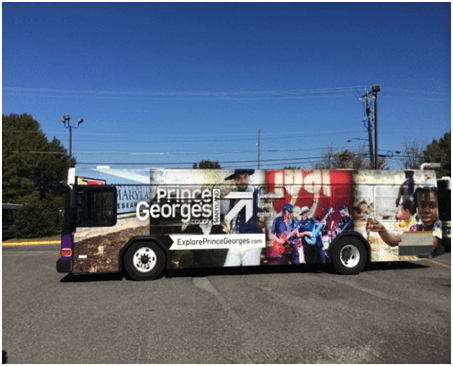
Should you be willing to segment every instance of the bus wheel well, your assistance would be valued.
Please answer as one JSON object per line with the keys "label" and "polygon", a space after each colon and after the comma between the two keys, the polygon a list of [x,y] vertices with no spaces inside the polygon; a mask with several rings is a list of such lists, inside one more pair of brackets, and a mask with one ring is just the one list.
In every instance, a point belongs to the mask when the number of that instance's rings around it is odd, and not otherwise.
{"label": "bus wheel well", "polygon": [[130,240],[122,249],[119,255],[119,271],[124,272],[129,277],[135,280],[147,280],[159,277],[168,266],[168,260],[169,256],[168,252],[160,242],[154,238],[146,237],[138,237]]}
{"label": "bus wheel well", "polygon": [[349,232],[346,232],[336,238],[329,248],[329,257],[336,271],[342,274],[357,274],[363,270],[371,262],[371,248],[367,240],[365,240],[361,234],[353,231]]}

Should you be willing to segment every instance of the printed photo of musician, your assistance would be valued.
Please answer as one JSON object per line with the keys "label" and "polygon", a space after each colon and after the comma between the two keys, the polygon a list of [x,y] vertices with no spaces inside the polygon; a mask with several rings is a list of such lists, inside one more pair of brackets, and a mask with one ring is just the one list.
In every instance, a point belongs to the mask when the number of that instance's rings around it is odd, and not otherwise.
{"label": "printed photo of musician", "polygon": [[341,232],[354,229],[353,222],[354,221],[352,215],[349,214],[349,211],[346,205],[343,205],[339,207],[339,211],[341,218],[339,222],[336,227],[332,230],[331,235],[331,239],[333,240]]}
{"label": "printed photo of musician", "polygon": [[[298,230],[302,238],[302,242],[305,256],[306,263],[326,263],[326,255],[324,249],[324,244],[322,238],[322,230],[326,223],[323,219],[320,223],[312,217],[310,217],[310,208],[306,206],[301,208],[301,219]],[[311,235],[303,234],[310,231]]]}
{"label": "printed photo of musician", "polygon": [[[235,190],[239,192],[253,192],[253,216],[247,223],[245,219],[245,207],[230,221],[229,234],[244,233],[263,233],[262,228],[264,228],[264,222],[258,218],[258,214],[261,210],[259,207],[259,189],[253,187],[250,183],[250,176],[255,173],[255,169],[236,169],[233,174],[225,178],[226,181],[234,180],[235,186]],[[249,247],[242,247],[238,248],[229,248],[224,265],[224,267],[237,266],[256,266],[260,265],[261,248]],[[229,212],[236,204],[238,200],[231,200],[222,202],[222,214]]]}
{"label": "printed photo of musician", "polygon": [[273,240],[273,245],[278,254],[277,259],[277,264],[296,264],[305,263],[303,252],[301,253],[296,246],[296,240],[298,240],[299,235],[302,237],[306,235],[311,236],[311,232],[299,234],[298,231],[299,223],[292,215],[294,211],[293,205],[288,203],[283,208],[280,216],[278,216],[274,219],[270,233]]}

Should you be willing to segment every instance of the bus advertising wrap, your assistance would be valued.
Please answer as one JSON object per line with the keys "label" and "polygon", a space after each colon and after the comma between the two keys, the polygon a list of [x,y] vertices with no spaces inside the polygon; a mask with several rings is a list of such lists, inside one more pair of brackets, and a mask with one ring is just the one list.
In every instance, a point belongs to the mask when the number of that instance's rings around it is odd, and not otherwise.
{"label": "bus advertising wrap", "polygon": [[347,231],[354,231],[370,244],[372,261],[410,260],[439,254],[442,234],[437,215],[437,198],[435,177],[424,171],[270,170],[239,169],[231,170],[174,169],[120,170],[102,168],[84,172],[84,176],[105,180],[107,185],[115,185],[117,189],[118,221],[114,227],[77,228],[74,237],[74,271],[81,273],[118,271],[120,250],[134,237],[145,236],[156,238],[164,245],[170,256],[170,263],[173,268],[248,266],[283,264],[329,263],[329,248],[332,242]]}

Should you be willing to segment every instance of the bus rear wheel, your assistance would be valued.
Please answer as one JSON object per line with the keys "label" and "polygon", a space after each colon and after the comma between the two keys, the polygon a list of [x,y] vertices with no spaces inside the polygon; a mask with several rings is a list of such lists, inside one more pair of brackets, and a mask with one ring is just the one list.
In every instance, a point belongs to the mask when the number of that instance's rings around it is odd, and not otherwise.
{"label": "bus rear wheel", "polygon": [[352,237],[344,237],[334,246],[331,253],[333,266],[340,274],[358,274],[364,269],[367,262],[367,254],[365,246],[359,239]]}
{"label": "bus rear wheel", "polygon": [[163,251],[156,243],[150,242],[137,242],[130,247],[126,252],[124,256],[124,267],[127,274],[133,279],[138,281],[155,279],[161,274],[165,266],[166,257]]}

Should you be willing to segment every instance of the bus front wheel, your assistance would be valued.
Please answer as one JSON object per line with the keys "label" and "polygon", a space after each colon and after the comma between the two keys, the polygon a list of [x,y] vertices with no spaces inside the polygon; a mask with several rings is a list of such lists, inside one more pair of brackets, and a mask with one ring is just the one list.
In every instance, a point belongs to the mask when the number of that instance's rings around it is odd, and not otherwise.
{"label": "bus front wheel", "polygon": [[126,252],[124,256],[124,267],[128,275],[133,279],[138,281],[145,280],[151,280],[157,278],[162,272],[165,266],[166,257],[163,251],[156,243],[150,242],[137,242],[130,247]]}
{"label": "bus front wheel", "polygon": [[331,253],[332,257],[332,262],[335,269],[337,271],[341,274],[359,274],[364,268],[367,261],[367,254],[365,246],[359,239],[352,237],[344,237],[334,246]]}

